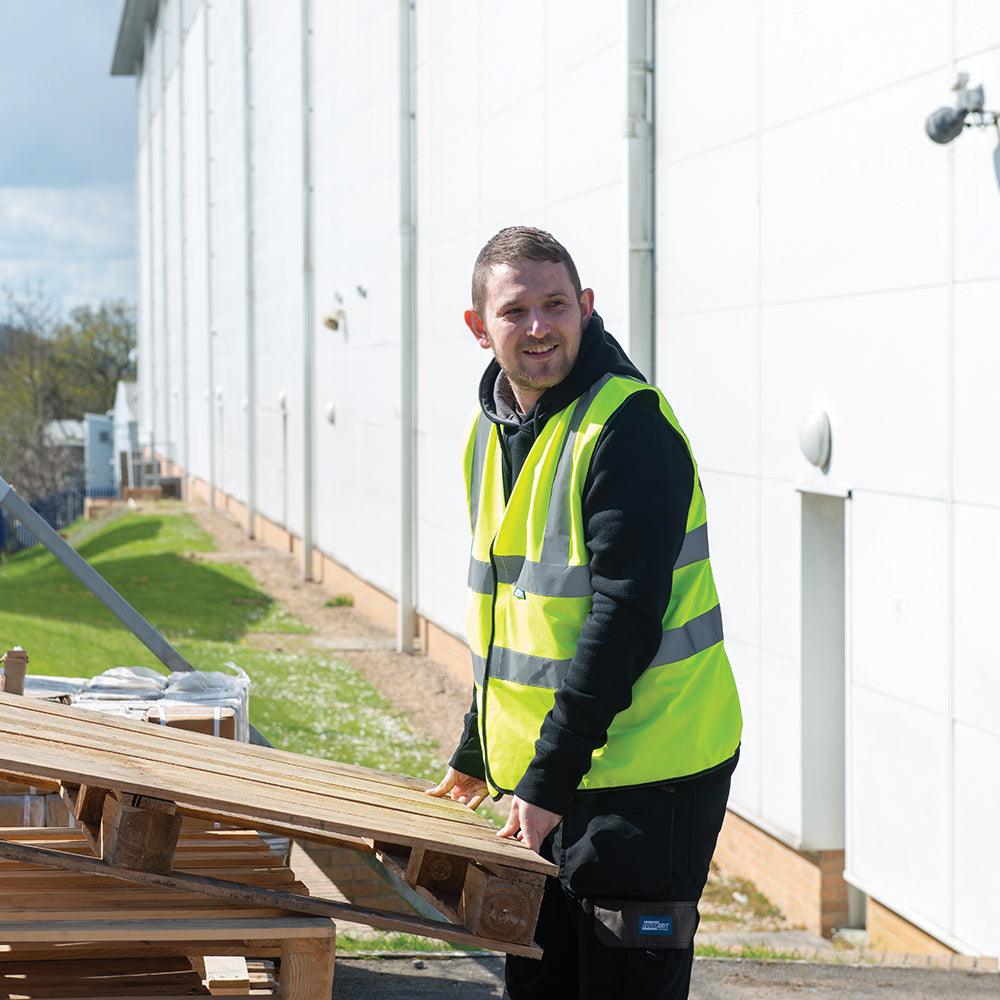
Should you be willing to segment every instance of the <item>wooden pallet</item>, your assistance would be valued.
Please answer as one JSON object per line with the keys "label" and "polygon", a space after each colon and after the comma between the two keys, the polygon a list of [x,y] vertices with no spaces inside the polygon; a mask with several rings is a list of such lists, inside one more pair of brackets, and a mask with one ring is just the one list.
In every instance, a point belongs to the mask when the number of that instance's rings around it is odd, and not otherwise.
{"label": "wooden pallet", "polygon": [[[391,774],[177,730],[96,715],[71,708],[0,694],[0,776],[62,791],[100,858],[86,858],[71,852],[0,842],[0,856],[213,896],[245,906],[269,907],[366,923],[377,928],[420,934],[459,943],[537,957],[541,953],[532,941],[545,875],[555,874],[555,867],[515,840],[498,840],[492,827],[461,804],[425,796],[426,783]],[[437,906],[448,919],[430,920],[308,897],[298,893],[188,872],[176,866],[175,851],[181,815],[226,822],[379,853]],[[436,877],[446,858],[448,879]]]}
{"label": "wooden pallet", "polygon": [[[283,1000],[328,1000],[332,987],[335,929],[329,917],[306,917],[271,907],[233,907],[212,897],[59,868],[46,868],[7,859],[0,860],[0,998],[112,995],[217,995],[265,988],[259,963],[252,977],[245,957],[282,959],[277,987]],[[254,831],[212,831],[182,834],[176,847],[177,866],[190,873],[222,872],[245,883],[279,886],[285,891],[308,892],[292,871],[270,852],[266,844]],[[92,848],[79,829],[0,829],[2,844],[51,850],[85,859]]]}

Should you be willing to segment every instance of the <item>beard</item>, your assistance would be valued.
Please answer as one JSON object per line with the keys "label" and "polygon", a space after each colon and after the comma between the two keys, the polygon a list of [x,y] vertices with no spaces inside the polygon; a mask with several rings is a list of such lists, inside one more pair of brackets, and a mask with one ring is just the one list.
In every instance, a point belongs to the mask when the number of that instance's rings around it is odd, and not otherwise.
{"label": "beard", "polygon": [[549,344],[540,346],[551,346],[556,347],[549,356],[535,360],[527,359],[521,348],[511,351],[497,351],[495,341],[493,345],[495,359],[513,386],[521,389],[533,391],[544,390],[559,384],[567,377],[573,366],[575,359],[570,358],[565,343],[560,340],[556,340]]}

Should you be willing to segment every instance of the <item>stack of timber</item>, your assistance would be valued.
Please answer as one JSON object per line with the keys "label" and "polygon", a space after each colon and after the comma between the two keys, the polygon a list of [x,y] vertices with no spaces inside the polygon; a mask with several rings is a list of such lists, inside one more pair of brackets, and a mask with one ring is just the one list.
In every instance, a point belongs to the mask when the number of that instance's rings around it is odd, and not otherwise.
{"label": "stack of timber", "polygon": [[[391,774],[251,745],[235,744],[198,734],[94,715],[56,704],[35,702],[0,694],[0,777],[61,791],[98,858],[0,841],[0,857],[211,896],[231,903],[355,921],[380,929],[419,934],[461,944],[538,957],[533,938],[546,875],[554,875],[557,868],[515,840],[498,840],[492,827],[461,804],[424,795],[427,783]],[[182,815],[377,853],[442,912],[440,921],[311,897],[294,891],[187,872],[177,867],[175,852]]]}
{"label": "stack of timber", "polygon": [[[330,918],[302,916],[272,907],[234,906],[204,894],[129,882],[79,870],[43,867],[14,860],[0,860],[0,996],[5,1000],[36,1000],[82,996],[139,997],[153,995],[280,994],[284,1000],[329,1000],[332,988],[335,930]],[[254,831],[213,830],[180,835],[174,859],[179,871],[205,877],[222,877],[290,892],[308,891]],[[0,843],[9,847],[48,850],[93,861],[92,848],[81,829],[0,829]],[[260,961],[266,958],[280,958],[280,978],[274,979],[273,964]]]}

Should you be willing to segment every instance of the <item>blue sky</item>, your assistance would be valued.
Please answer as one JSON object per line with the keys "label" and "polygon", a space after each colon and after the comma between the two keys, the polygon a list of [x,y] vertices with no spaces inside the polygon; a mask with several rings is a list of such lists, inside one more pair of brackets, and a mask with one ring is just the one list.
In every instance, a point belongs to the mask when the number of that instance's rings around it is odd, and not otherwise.
{"label": "blue sky", "polygon": [[135,78],[111,78],[110,67],[122,4],[121,0],[0,0],[0,285],[16,289],[40,281],[49,295],[65,308],[106,298],[136,299],[134,209]]}

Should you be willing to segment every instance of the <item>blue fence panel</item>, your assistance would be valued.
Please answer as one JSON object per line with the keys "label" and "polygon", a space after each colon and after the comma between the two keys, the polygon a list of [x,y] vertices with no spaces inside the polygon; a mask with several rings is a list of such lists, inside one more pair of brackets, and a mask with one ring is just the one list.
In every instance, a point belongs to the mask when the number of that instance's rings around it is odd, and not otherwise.
{"label": "blue fence panel", "polygon": [[[40,500],[31,502],[30,506],[57,530],[61,530],[81,516],[83,512],[85,493],[79,486],[50,495]],[[0,508],[0,552],[11,555],[36,544],[37,540],[27,529],[5,511]]]}

